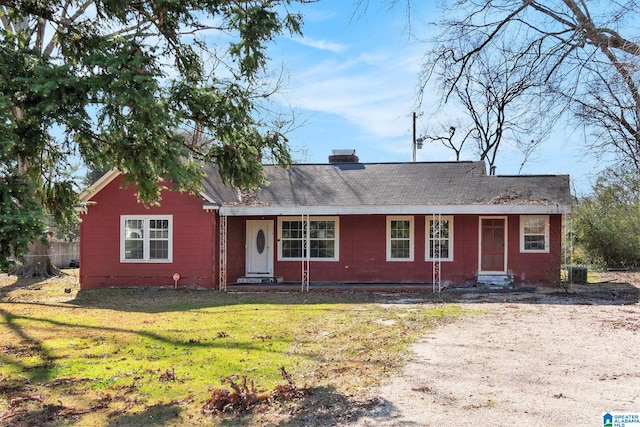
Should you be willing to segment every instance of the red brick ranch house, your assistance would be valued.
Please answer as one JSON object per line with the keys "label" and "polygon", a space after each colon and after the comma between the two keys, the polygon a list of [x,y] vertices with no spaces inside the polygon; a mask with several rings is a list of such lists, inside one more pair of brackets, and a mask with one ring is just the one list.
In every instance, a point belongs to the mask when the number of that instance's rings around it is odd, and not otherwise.
{"label": "red brick ranch house", "polygon": [[160,206],[147,208],[137,202],[132,188],[121,188],[122,176],[117,170],[107,173],[80,197],[82,202],[80,283],[82,289],[119,286],[174,286],[173,274],[179,273],[178,286],[194,285],[223,289],[236,283],[257,282],[337,283],[346,285],[368,283],[402,284],[415,283],[443,286],[472,286],[484,283],[514,285],[558,284],[560,279],[563,217],[572,210],[568,175],[487,176],[483,162],[360,163],[354,156],[331,156],[329,164],[295,164],[288,170],[273,166],[264,166],[267,184],[247,194],[221,184],[216,168],[207,165],[203,191],[196,195],[164,190]]}

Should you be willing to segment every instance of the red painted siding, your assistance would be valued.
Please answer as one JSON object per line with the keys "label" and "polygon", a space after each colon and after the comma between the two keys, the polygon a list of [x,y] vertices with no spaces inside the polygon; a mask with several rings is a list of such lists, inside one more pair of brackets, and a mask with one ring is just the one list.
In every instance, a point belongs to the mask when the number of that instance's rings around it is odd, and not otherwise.
{"label": "red painted siding", "polygon": [[509,249],[508,268],[510,274],[514,274],[516,283],[525,284],[548,284],[559,285],[560,281],[560,276],[562,253],[562,219],[561,215],[551,215],[549,219],[550,224],[549,237],[549,253],[520,253],[520,216],[508,216]]}
{"label": "red painted siding", "polygon": [[[176,271],[181,275],[180,286],[195,284],[206,287],[216,287],[218,280],[219,231],[216,213],[202,210],[203,200],[196,196],[164,190],[161,206],[146,208],[137,202],[132,188],[120,189],[121,179],[117,178],[93,197],[87,213],[82,215],[81,232],[81,260],[80,281],[83,289],[107,286],[173,286],[172,276]],[[433,279],[431,262],[425,261],[425,224],[431,215],[413,215],[414,235],[414,261],[386,261],[387,215],[352,215],[339,217],[339,261],[310,261],[310,281],[315,282],[376,283],[430,283]],[[169,263],[120,263],[120,219],[122,215],[162,215],[173,214],[173,261]],[[507,242],[507,272],[514,275],[517,284],[554,284],[559,282],[560,273],[562,234],[561,215],[550,215],[550,253],[520,253],[520,215],[496,216],[506,218]],[[453,261],[441,261],[441,277],[444,284],[462,286],[474,284],[479,267],[479,215],[455,215],[453,219]],[[301,281],[301,261],[278,261],[278,218],[274,216],[262,217],[228,217],[227,246],[227,283],[233,283],[245,275],[246,220],[273,220],[274,229],[273,274],[287,281]]]}
{"label": "red painted siding", "polygon": [[[173,285],[172,275],[177,272],[181,275],[180,286],[195,284],[206,287],[215,286],[217,270],[217,251],[214,252],[214,239],[217,233],[213,232],[215,224],[214,213],[202,210],[203,202],[199,197],[172,191],[163,191],[161,206],[147,208],[136,201],[133,188],[120,189],[121,177],[119,177],[93,196],[87,213],[82,215],[81,230],[81,257],[80,284],[83,289],[109,286],[166,286]],[[168,215],[173,215],[173,261],[169,263],[120,263],[120,215]]]}
{"label": "red painted siding", "polygon": [[[310,280],[314,282],[377,283],[430,283],[433,278],[433,264],[425,260],[425,224],[430,215],[414,215],[414,261],[386,261],[386,215],[355,215],[339,217],[339,261],[310,261]],[[561,232],[561,215],[550,215],[550,253],[520,253],[520,215],[510,215],[505,218],[507,222],[507,272],[515,276],[516,284],[557,284],[560,276]],[[474,285],[478,271],[479,252],[479,233],[480,215],[455,215],[454,220],[454,261],[441,261],[441,277],[443,283],[459,286]],[[230,217],[228,221],[228,282],[233,283],[245,274],[245,247],[246,237],[245,220],[254,219],[272,220],[274,224],[274,275],[286,281],[301,281],[301,261],[278,261],[277,256],[279,243],[277,217]]]}
{"label": "red painted siding", "polygon": [[245,219],[240,217],[228,217],[227,222],[228,227],[227,238],[228,245],[227,248],[227,282],[232,283],[236,282],[238,278],[245,276],[245,254],[246,234]]}

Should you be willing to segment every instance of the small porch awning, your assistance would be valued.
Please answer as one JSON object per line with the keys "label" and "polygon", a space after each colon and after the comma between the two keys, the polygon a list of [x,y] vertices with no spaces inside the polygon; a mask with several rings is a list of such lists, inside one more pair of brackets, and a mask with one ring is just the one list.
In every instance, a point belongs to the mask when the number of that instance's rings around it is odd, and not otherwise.
{"label": "small porch awning", "polygon": [[219,207],[219,215],[224,216],[286,216],[299,215],[303,212],[309,215],[404,215],[409,214],[417,215],[446,214],[453,215],[457,214],[498,215],[517,214],[528,215],[571,214],[571,206],[560,204],[535,204],[499,204],[491,205],[481,204],[459,205],[423,205],[409,206],[405,205],[353,206],[225,206]]}

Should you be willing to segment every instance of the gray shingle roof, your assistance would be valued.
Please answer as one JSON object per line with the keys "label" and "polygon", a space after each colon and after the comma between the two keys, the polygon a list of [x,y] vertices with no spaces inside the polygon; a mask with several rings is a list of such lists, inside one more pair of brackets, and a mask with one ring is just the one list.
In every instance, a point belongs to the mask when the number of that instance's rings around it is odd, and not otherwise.
{"label": "gray shingle roof", "polygon": [[418,162],[413,163],[355,163],[321,164],[295,164],[288,170],[274,166],[265,166],[265,176],[270,185],[264,185],[250,194],[242,194],[221,184],[215,168],[210,168],[205,183],[205,194],[221,206],[262,206],[293,207],[336,206],[347,207],[370,206],[480,205],[571,205],[569,177],[565,175],[487,176],[483,162]]}

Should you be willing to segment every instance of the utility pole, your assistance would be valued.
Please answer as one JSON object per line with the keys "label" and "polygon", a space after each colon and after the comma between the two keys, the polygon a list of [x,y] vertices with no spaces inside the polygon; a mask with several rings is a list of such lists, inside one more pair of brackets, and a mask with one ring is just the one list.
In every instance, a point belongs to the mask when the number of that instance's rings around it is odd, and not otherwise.
{"label": "utility pole", "polygon": [[417,157],[417,151],[416,130],[416,113],[414,110],[413,115],[413,140],[412,138],[413,144],[413,148],[412,161],[416,163]]}

